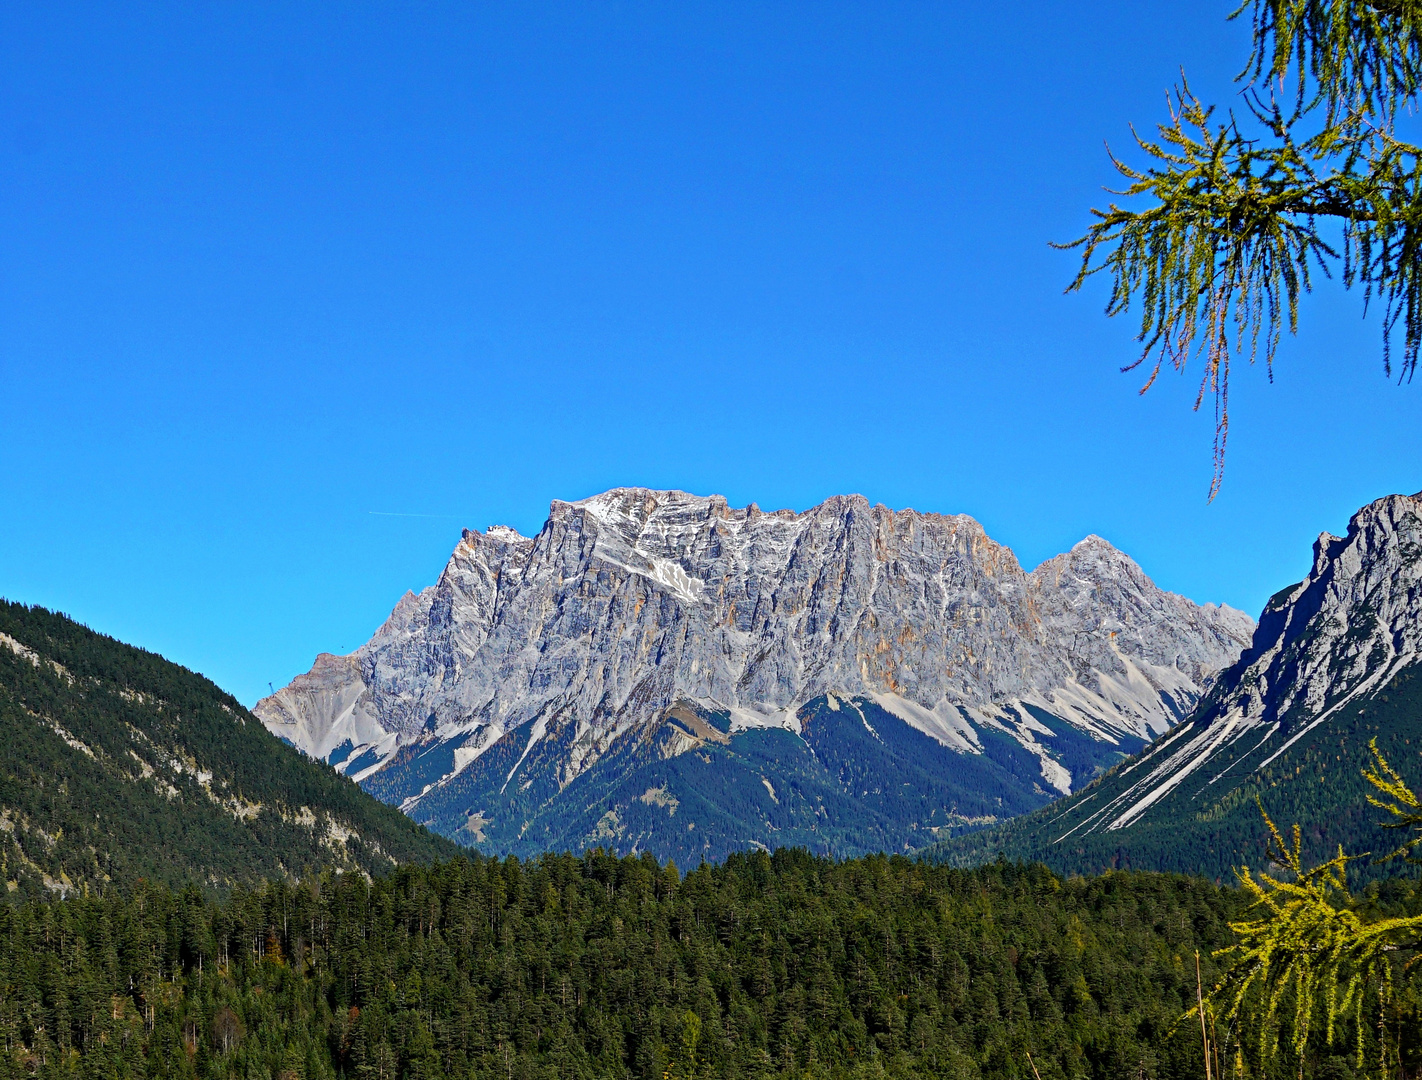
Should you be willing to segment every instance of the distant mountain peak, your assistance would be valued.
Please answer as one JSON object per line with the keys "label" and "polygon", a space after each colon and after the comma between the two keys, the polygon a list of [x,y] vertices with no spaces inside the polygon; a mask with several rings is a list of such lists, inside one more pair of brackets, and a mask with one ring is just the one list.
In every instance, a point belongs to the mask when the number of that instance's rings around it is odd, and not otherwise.
{"label": "distant mountain peak", "polygon": [[1074,545],[1071,550],[1073,552],[1084,549],[1098,549],[1120,553],[1114,545],[1097,534],[1089,534]]}
{"label": "distant mountain peak", "polygon": [[[449,833],[465,811],[481,813],[481,835],[526,835],[579,779],[623,759],[633,746],[657,747],[662,760],[724,751],[692,731],[692,721],[666,720],[679,701],[714,726],[723,715],[731,754],[745,741],[735,733],[774,730],[799,734],[830,701],[860,701],[961,755],[985,754],[1004,739],[1020,776],[1004,783],[1031,794],[1068,790],[1081,778],[1063,763],[1066,741],[1084,739],[1075,770],[1089,777],[1095,760],[1165,730],[1193,705],[1216,671],[1232,662],[1248,639],[1253,622],[1229,609],[1201,606],[1158,589],[1131,559],[1094,535],[1030,573],[973,518],[873,506],[861,495],[835,496],[804,512],[731,507],[723,496],[623,486],[574,502],[552,501],[548,521],[534,539],[497,528],[463,534],[436,586],[405,597],[372,641],[352,655],[347,676],[316,668],[255,708],[268,727]],[[840,723],[839,715],[818,721],[816,738]]]}
{"label": "distant mountain peak", "polygon": [[[1219,860],[1248,861],[1260,822],[1246,791],[1263,797],[1271,812],[1282,817],[1280,806],[1301,808],[1311,836],[1336,836],[1334,843],[1372,835],[1358,817],[1367,810],[1359,780],[1369,738],[1377,737],[1399,766],[1414,768],[1422,711],[1422,497],[1390,495],[1367,504],[1351,516],[1345,536],[1319,535],[1309,575],[1268,600],[1248,649],[1218,679],[1192,716],[1098,785],[1054,809],[1051,819],[1033,817],[1008,827],[1009,840],[989,840],[1022,857],[1047,859],[1066,869],[1100,869],[1102,862],[1071,862],[1066,853],[1079,852],[1084,859],[1133,859],[1133,865],[1220,872]],[[1208,852],[1209,865],[1181,865],[1168,850],[1174,844]]]}

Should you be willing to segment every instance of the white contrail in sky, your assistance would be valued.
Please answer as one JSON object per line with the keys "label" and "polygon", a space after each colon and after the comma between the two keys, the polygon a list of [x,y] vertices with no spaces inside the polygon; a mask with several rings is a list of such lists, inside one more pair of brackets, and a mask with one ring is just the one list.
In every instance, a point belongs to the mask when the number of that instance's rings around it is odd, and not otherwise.
{"label": "white contrail in sky", "polygon": [[368,515],[379,516],[410,518],[443,519],[452,519],[457,520],[462,518],[462,515],[409,513],[393,512],[367,511]]}

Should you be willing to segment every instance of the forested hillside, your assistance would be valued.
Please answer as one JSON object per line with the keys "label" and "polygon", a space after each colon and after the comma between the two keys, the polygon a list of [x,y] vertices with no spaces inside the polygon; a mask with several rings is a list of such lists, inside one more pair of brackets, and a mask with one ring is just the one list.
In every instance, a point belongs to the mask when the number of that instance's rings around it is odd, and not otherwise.
{"label": "forested hillside", "polygon": [[180,886],[191,881],[215,889],[333,866],[376,873],[400,862],[451,856],[459,850],[358,789],[327,766],[311,761],[270,735],[237,701],[203,677],[143,650],[128,646],[43,609],[0,602],[0,873],[10,899],[80,893],[114,882],[130,884],[144,878]]}
{"label": "forested hillside", "polygon": [[[1040,785],[1042,761],[1010,737],[991,730],[980,733],[981,753],[958,753],[868,699],[821,695],[796,711],[799,732],[773,727],[736,732],[730,712],[683,702],[671,710],[655,737],[632,731],[605,753],[601,770],[568,781],[549,764],[567,752],[571,731],[539,740],[526,752],[519,742],[500,742],[486,752],[479,765],[440,782],[441,770],[452,767],[454,751],[445,744],[410,747],[405,778],[424,756],[436,764],[424,775],[432,789],[404,809],[429,828],[462,838],[486,854],[534,857],[546,851],[580,851],[595,845],[626,854],[647,851],[689,866],[759,847],[801,847],[819,854],[842,856],[913,851],[929,837],[1037,808],[1048,800]],[[1053,749],[1082,771],[1120,759],[1118,745],[1092,739],[1059,722]],[[395,802],[399,792],[379,773],[362,783],[372,794]],[[534,765],[527,783],[508,783],[510,772]],[[542,812],[556,801],[557,813]],[[1121,745],[1140,745],[1122,736]]]}
{"label": "forested hillside", "polygon": [[1136,873],[1062,881],[1041,868],[996,865],[965,872],[882,856],[839,863],[785,850],[743,855],[681,876],[648,857],[546,856],[534,862],[482,859],[402,869],[369,883],[355,874],[237,892],[223,902],[147,886],[119,895],[0,909],[0,1023],[7,1076],[418,1078],[685,1080],[694,1077],[1031,1077],[1028,1053],[1043,1079],[1150,1077],[1197,1080],[1203,1073],[1198,1028],[1174,1026],[1196,995],[1194,952],[1200,949],[1207,982],[1240,895],[1195,879]]}

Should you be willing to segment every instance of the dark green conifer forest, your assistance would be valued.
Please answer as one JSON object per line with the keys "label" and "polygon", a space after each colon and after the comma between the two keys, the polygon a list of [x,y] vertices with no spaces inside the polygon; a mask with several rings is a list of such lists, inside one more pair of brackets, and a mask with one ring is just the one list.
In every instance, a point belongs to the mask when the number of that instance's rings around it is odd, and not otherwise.
{"label": "dark green conifer forest", "polygon": [[401,870],[372,882],[355,873],[232,893],[226,900],[145,885],[121,894],[0,907],[0,1026],[6,1075],[55,1077],[208,1077],[545,1080],[557,1078],[828,1077],[1032,1077],[1127,1077],[1196,1078],[1203,1074],[1198,1028],[1175,1024],[1195,1000],[1195,950],[1200,950],[1207,982],[1217,974],[1210,954],[1231,938],[1225,922],[1241,910],[1240,894],[1197,879],[1145,873],[1062,880],[1042,868],[1001,864],[967,871],[885,856],[837,862],[783,850],[742,855],[685,875],[648,857],[548,856],[530,862],[476,858]]}
{"label": "dark green conifer forest", "polygon": [[205,678],[162,657],[102,635],[57,613],[0,600],[0,877],[7,900],[79,893],[148,879],[179,888],[192,881],[214,891],[332,867],[378,873],[402,862],[454,857],[461,849],[361,791],[353,782],[274,739],[238,701]]}

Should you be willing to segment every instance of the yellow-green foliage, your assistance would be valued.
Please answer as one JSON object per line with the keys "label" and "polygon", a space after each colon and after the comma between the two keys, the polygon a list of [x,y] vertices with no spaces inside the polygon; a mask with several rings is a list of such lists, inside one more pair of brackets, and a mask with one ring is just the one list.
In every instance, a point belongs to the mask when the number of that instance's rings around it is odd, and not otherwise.
{"label": "yellow-green foliage", "polygon": [[1147,388],[1165,363],[1182,370],[1193,354],[1205,364],[1196,407],[1207,393],[1214,395],[1217,421],[1215,491],[1220,483],[1228,424],[1228,381],[1231,358],[1255,359],[1262,333],[1266,360],[1271,363],[1284,325],[1295,331],[1299,293],[1310,288],[1310,270],[1341,262],[1342,279],[1384,303],[1384,365],[1389,374],[1392,330],[1403,323],[1403,377],[1415,370],[1422,334],[1422,221],[1414,196],[1422,179],[1422,151],[1397,137],[1396,116],[1415,102],[1422,79],[1422,4],[1409,0],[1253,0],[1233,14],[1252,9],[1253,52],[1241,76],[1245,109],[1220,120],[1181,83],[1158,140],[1135,139],[1150,164],[1141,170],[1111,159],[1128,184],[1116,194],[1148,202],[1140,209],[1109,205],[1083,237],[1065,247],[1082,248],[1082,263],[1072,290],[1103,269],[1113,278],[1107,314],[1123,313],[1139,301],[1143,350],[1139,362],[1151,366]]}
{"label": "yellow-green foliage", "polygon": [[[1369,803],[1388,812],[1394,818],[1384,826],[1390,829],[1418,829],[1422,824],[1422,804],[1396,771],[1391,767],[1377,747],[1377,742],[1375,737],[1369,744],[1375,763],[1364,775],[1372,784],[1386,796],[1385,801],[1369,794]],[[1422,840],[1422,832],[1417,832],[1386,858],[1390,859],[1408,855]]]}
{"label": "yellow-green foliage", "polygon": [[[1422,916],[1367,914],[1346,886],[1347,864],[1355,858],[1340,850],[1332,859],[1311,868],[1303,864],[1301,828],[1296,824],[1288,841],[1267,814],[1263,816],[1271,837],[1270,858],[1285,872],[1278,876],[1243,868],[1239,879],[1252,901],[1247,917],[1230,925],[1240,938],[1236,945],[1218,954],[1232,962],[1225,981],[1214,995],[1223,1017],[1260,1066],[1268,1068],[1285,1048],[1301,1063],[1312,1048],[1327,1053],[1349,1032],[1356,1066],[1371,1075],[1387,1076],[1398,1061],[1396,1025],[1390,1023],[1397,980],[1422,939]],[[1398,827],[1416,827],[1422,820],[1417,798],[1373,743],[1374,765],[1363,774],[1388,800],[1368,800],[1395,815]],[[1405,852],[1422,839],[1420,835],[1398,849]]]}

